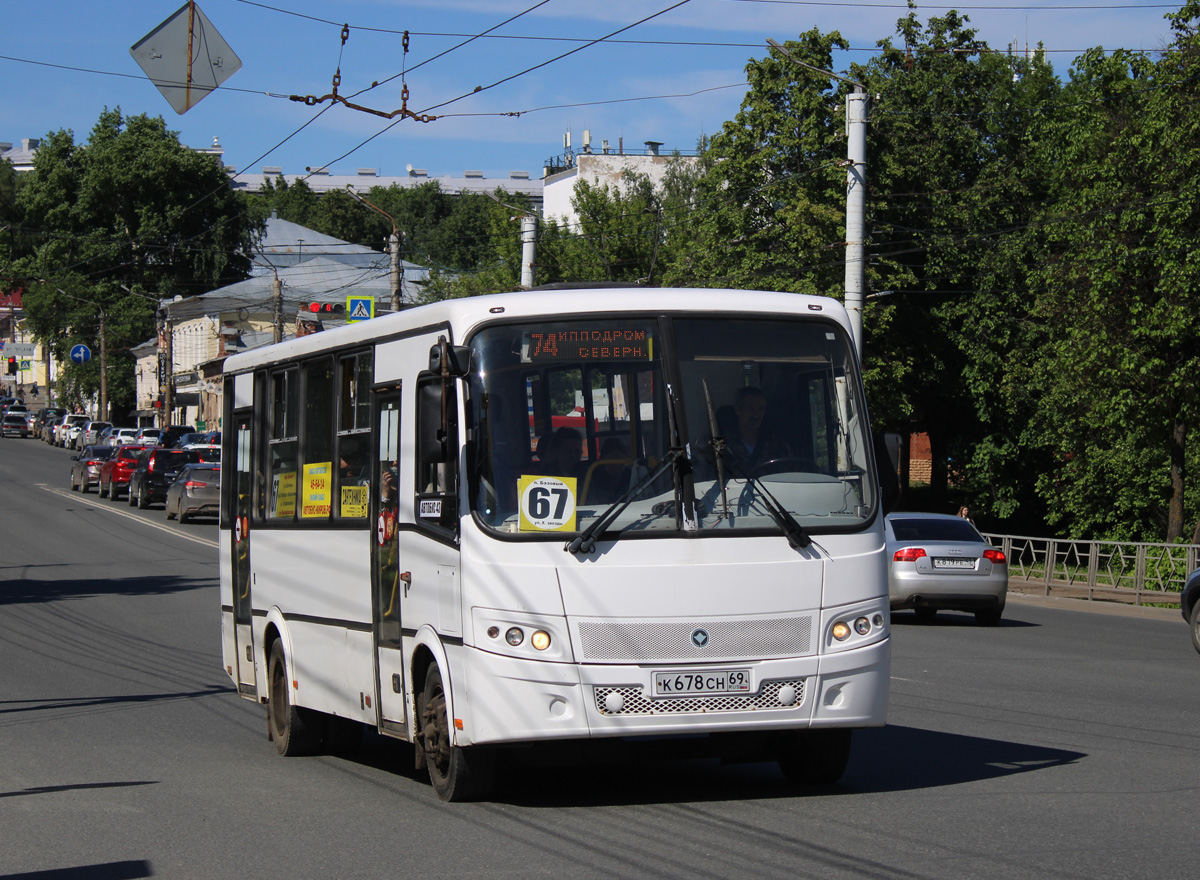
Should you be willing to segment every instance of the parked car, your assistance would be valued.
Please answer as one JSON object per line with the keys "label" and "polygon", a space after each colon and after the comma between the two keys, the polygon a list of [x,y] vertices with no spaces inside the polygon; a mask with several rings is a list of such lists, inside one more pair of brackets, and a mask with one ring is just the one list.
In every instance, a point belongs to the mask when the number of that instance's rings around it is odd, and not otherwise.
{"label": "parked car", "polygon": [[26,418],[23,413],[7,413],[0,417],[0,437],[17,436],[23,438],[28,437],[28,430]]}
{"label": "parked car", "polygon": [[1180,604],[1183,617],[1190,624],[1192,642],[1196,651],[1200,653],[1200,568],[1190,574],[1186,581],[1180,597]]}
{"label": "parked car", "polygon": [[122,492],[127,491],[130,477],[142,452],[146,447],[134,445],[118,446],[112,458],[104,462],[100,469],[98,495],[118,500]]}
{"label": "parked car", "polygon": [[89,419],[86,415],[78,414],[67,414],[61,418],[55,429],[54,445],[64,448],[69,448],[75,434]]}
{"label": "parked car", "polygon": [[162,433],[161,429],[149,427],[138,428],[135,434],[133,442],[140,445],[159,445]]}
{"label": "parked car", "polygon": [[179,523],[185,523],[188,518],[196,516],[217,516],[219,512],[220,472],[220,463],[197,462],[187,464],[168,488],[165,503],[166,519],[178,518]]}
{"label": "parked car", "polygon": [[195,426],[179,425],[169,425],[162,433],[159,440],[159,444],[167,448],[175,448],[180,445],[180,441],[183,437],[197,434]]}
{"label": "parked car", "polygon": [[913,609],[921,621],[931,621],[940,609],[973,612],[979,625],[996,626],[1001,619],[1007,595],[1008,567],[1005,554],[990,544],[967,519],[953,515],[917,513],[891,513],[884,519],[891,609]]}
{"label": "parked car", "polygon": [[52,433],[57,420],[61,418],[66,412],[59,408],[46,408],[41,411],[38,418],[37,429],[37,436],[44,441],[48,443],[52,443]]}
{"label": "parked car", "polygon": [[70,485],[71,491],[81,491],[86,494],[92,485],[99,485],[99,477],[101,466],[112,457],[116,450],[112,447],[99,445],[88,445],[74,457],[71,470]]}
{"label": "parked car", "polygon": [[111,423],[106,421],[96,420],[92,420],[85,422],[76,438],[75,447],[80,450],[87,446],[99,444],[102,431],[111,427]]}
{"label": "parked car", "polygon": [[104,442],[108,445],[114,447],[135,442],[137,429],[133,428],[113,427]]}
{"label": "parked car", "polygon": [[128,487],[129,495],[129,505],[144,509],[155,503],[165,502],[168,487],[178,475],[185,465],[199,460],[198,452],[193,451],[172,449],[161,446],[154,446],[143,450],[131,475]]}
{"label": "parked car", "polygon": [[202,463],[219,463],[221,460],[221,447],[212,445],[195,445],[186,447],[184,451],[187,451],[195,454],[195,461]]}

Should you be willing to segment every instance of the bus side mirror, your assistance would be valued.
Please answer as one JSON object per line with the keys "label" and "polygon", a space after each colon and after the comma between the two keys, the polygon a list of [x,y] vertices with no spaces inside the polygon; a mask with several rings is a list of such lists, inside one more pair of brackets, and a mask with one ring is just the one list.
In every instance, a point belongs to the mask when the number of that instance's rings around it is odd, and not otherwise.
{"label": "bus side mirror", "polygon": [[446,434],[442,421],[443,388],[438,382],[421,385],[418,390],[418,423],[419,427],[418,446],[418,461],[424,466],[438,464],[447,461],[447,451]]}
{"label": "bus side mirror", "polygon": [[899,502],[901,494],[901,487],[899,481],[901,451],[903,446],[903,438],[897,432],[874,436],[874,450],[880,485],[882,507],[885,514],[894,510]]}
{"label": "bus side mirror", "polygon": [[444,361],[447,373],[453,377],[460,378],[468,374],[470,366],[470,349],[466,346],[455,346],[444,343],[444,339],[431,347],[429,355],[429,368],[430,372],[441,375]]}

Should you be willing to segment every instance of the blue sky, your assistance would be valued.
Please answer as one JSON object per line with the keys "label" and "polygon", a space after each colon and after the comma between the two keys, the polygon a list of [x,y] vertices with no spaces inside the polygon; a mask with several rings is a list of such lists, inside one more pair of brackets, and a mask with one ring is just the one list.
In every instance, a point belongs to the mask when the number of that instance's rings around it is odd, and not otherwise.
{"label": "blue sky", "polygon": [[[183,0],[99,3],[94,0],[2,0],[0,71],[8,87],[0,108],[0,141],[14,142],[69,128],[82,143],[104,107],[162,116],[190,147],[207,146],[219,137],[226,163],[246,172],[277,165],[290,175],[323,165],[340,174],[373,167],[382,175],[403,175],[408,163],[436,177],[481,169],[489,179],[522,169],[539,178],[545,160],[562,152],[563,133],[570,130],[575,148],[587,128],[597,148],[602,139],[640,149],[646,140],[663,141],[665,149],[689,149],[735,114],[745,91],[743,70],[748,58],[764,56],[766,37],[783,41],[811,28],[840,31],[855,49],[840,64],[867,59],[878,40],[893,36],[906,4],[892,0],[821,2],[810,0],[692,0],[670,9],[679,0],[403,0],[263,0],[202,0],[198,5],[242,60],[242,69],[182,117],[176,114],[129,55],[129,48],[179,8]],[[1090,47],[1157,50],[1170,41],[1165,14],[1179,7],[1109,0],[973,0],[958,7],[991,47],[1043,43],[1062,76],[1078,52]],[[342,96],[381,82],[354,101],[388,113],[401,107],[402,81],[408,83],[408,108],[418,113],[447,101],[436,122],[390,121],[340,106],[307,106],[286,95],[327,95],[340,62]],[[667,9],[615,38],[635,42],[595,44],[526,74],[522,71]],[[921,5],[922,20],[951,7]],[[490,36],[455,46],[514,17]],[[399,32],[410,31],[407,55]],[[342,23],[351,27],[343,47]]]}

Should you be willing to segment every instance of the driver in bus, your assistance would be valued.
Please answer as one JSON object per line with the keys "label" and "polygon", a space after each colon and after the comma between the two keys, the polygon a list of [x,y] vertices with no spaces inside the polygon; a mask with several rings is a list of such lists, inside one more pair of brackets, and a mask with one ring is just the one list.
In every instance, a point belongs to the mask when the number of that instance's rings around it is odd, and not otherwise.
{"label": "driver in bus", "polygon": [[734,413],[736,417],[736,427],[726,438],[729,449],[738,465],[748,474],[770,461],[792,457],[787,443],[763,427],[767,409],[767,396],[758,386],[745,386],[738,389],[734,403]]}
{"label": "driver in bus", "polygon": [[[559,428],[539,442],[538,451],[541,474],[547,476],[570,477],[578,477],[583,453],[583,439],[578,430],[565,426]],[[543,444],[546,448],[543,453]]]}

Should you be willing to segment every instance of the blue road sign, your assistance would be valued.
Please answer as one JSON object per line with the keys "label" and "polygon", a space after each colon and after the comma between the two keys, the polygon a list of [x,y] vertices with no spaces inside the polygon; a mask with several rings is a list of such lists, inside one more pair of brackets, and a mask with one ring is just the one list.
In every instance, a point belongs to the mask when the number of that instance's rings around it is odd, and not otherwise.
{"label": "blue road sign", "polygon": [[347,323],[353,323],[373,319],[375,311],[375,302],[374,297],[348,297],[345,310]]}
{"label": "blue road sign", "polygon": [[89,361],[92,355],[90,350],[86,345],[80,344],[73,346],[70,352],[70,358],[73,363],[78,364],[83,364]]}

